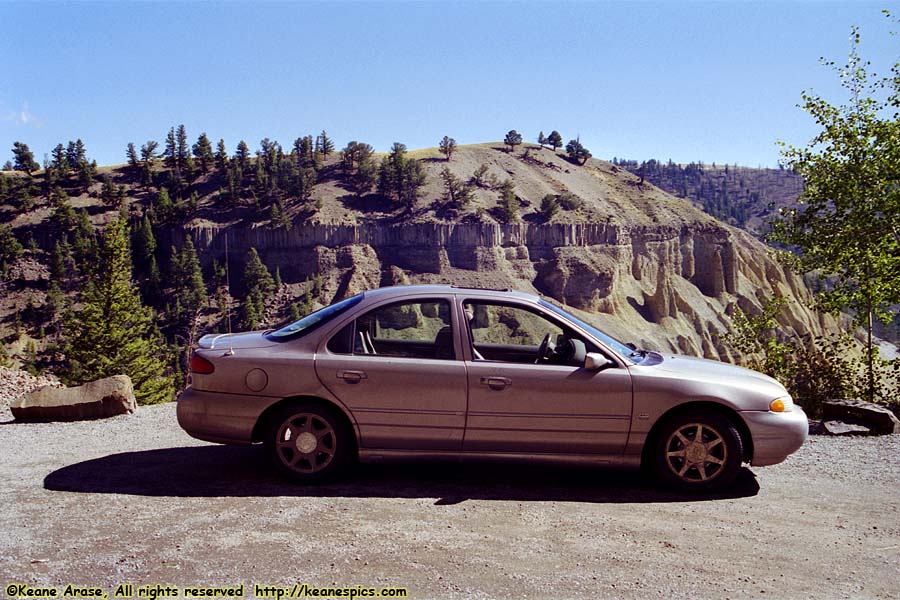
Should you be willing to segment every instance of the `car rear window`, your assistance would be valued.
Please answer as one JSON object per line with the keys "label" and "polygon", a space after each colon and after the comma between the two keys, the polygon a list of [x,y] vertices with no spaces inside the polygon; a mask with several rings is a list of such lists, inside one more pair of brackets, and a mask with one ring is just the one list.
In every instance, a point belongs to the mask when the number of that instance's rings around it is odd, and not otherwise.
{"label": "car rear window", "polygon": [[266,339],[277,342],[283,342],[298,338],[326,323],[357,304],[362,300],[364,294],[359,294],[316,311],[280,329],[266,334]]}

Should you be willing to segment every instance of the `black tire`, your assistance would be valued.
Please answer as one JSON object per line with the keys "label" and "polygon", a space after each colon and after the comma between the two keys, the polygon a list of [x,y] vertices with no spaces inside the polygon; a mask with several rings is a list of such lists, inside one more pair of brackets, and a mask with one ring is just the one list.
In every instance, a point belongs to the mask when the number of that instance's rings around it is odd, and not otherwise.
{"label": "black tire", "polygon": [[681,414],[672,417],[661,429],[655,441],[652,463],[657,477],[668,485],[684,491],[697,492],[709,492],[726,487],[734,481],[740,470],[743,459],[743,449],[741,437],[734,424],[725,416],[707,412]]}
{"label": "black tire", "polygon": [[312,402],[296,402],[287,405],[275,412],[269,421],[264,440],[264,446],[271,462],[280,473],[292,480],[305,483],[313,483],[333,477],[344,469],[353,457],[355,449],[353,431],[334,408]]}

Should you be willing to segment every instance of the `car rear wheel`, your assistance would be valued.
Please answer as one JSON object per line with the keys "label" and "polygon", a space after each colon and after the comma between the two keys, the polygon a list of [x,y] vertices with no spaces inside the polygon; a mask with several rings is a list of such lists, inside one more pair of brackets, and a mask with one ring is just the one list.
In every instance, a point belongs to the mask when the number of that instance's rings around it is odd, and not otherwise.
{"label": "car rear wheel", "polygon": [[352,434],[345,422],[332,409],[312,403],[295,403],[287,406],[277,412],[271,420],[264,444],[271,461],[281,473],[296,481],[315,482],[332,476],[345,467],[351,455],[352,443]]}
{"label": "car rear wheel", "polygon": [[719,489],[733,482],[741,467],[743,450],[740,436],[734,424],[725,417],[717,414],[702,413],[679,415],[670,420],[662,429],[657,439],[654,457],[654,464],[657,475],[666,483],[683,490],[702,492]]}

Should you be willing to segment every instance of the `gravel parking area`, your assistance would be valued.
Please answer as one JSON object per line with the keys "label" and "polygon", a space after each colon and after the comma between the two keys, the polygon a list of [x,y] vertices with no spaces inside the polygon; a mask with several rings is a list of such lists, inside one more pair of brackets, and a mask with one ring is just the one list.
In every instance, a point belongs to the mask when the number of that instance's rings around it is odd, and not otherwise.
{"label": "gravel parking area", "polygon": [[437,464],[362,466],[347,481],[309,488],[284,483],[265,465],[260,448],[209,445],[189,438],[177,425],[174,404],[140,408],[137,414],[90,422],[38,424],[0,423],[0,582],[60,586],[71,583],[113,588],[117,583],[191,585],[284,584],[299,582],[319,586],[403,586],[412,598],[763,598],[900,598],[900,435],[877,438],[814,438],[783,465],[743,471],[734,493],[713,497],[690,497],[658,489],[638,474],[590,469],[555,469],[527,466]]}

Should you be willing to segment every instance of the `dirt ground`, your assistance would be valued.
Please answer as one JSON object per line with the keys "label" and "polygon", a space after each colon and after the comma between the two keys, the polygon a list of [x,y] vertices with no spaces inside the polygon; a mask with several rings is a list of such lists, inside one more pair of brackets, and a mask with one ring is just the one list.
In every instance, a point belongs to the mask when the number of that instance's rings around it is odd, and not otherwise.
{"label": "dirt ground", "polygon": [[732,493],[714,497],[689,497],[658,489],[638,474],[590,469],[555,469],[526,466],[436,464],[362,466],[344,482],[306,488],[285,483],[267,468],[259,447],[223,447],[192,440],[177,427],[174,404],[139,409],[136,415],[92,422],[47,424],[0,423],[0,582],[60,587],[69,583],[102,586],[111,595],[116,584],[225,585],[252,584],[306,583],[317,586],[403,586],[412,598],[898,598],[900,591],[900,438],[813,438],[783,465],[744,471]]}

